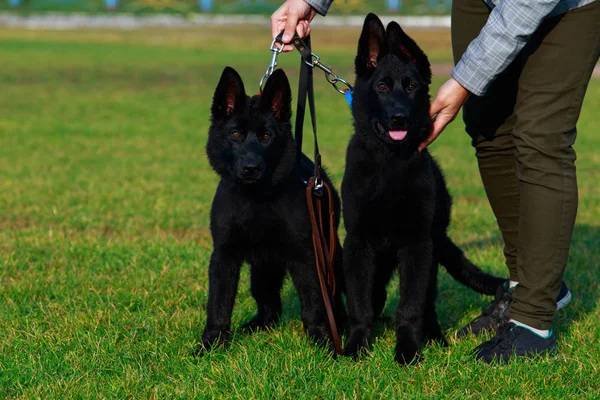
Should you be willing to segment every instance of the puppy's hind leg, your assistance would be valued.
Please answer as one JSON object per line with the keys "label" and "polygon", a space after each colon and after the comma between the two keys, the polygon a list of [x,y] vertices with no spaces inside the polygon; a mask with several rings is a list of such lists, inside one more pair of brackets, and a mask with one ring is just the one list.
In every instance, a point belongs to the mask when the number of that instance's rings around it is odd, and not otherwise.
{"label": "puppy's hind leg", "polygon": [[301,305],[301,317],[308,336],[319,344],[323,344],[333,350],[330,330],[315,263],[314,258],[311,252],[307,260],[292,261],[287,264],[295,287],[299,296]]}
{"label": "puppy's hind leg", "polygon": [[336,287],[335,295],[333,300],[334,304],[333,304],[336,322],[339,334],[342,334],[342,332],[348,330],[348,317],[342,298],[342,294],[346,292],[345,281],[343,267],[343,250],[339,242],[337,242],[337,247],[334,268]]}
{"label": "puppy's hind leg", "polygon": [[253,331],[276,324],[281,316],[282,308],[280,293],[285,273],[285,268],[281,265],[263,263],[259,265],[255,263],[251,265],[251,293],[256,302],[258,311],[256,315],[250,320],[241,326],[241,329],[245,331]]}

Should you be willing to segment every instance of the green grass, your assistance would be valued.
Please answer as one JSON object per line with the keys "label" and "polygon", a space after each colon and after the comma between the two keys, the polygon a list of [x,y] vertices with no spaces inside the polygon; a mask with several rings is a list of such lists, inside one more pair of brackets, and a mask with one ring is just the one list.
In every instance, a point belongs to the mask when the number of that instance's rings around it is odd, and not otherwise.
{"label": "green grass", "polygon": [[[329,398],[595,398],[599,392],[600,327],[598,268],[600,261],[600,197],[598,177],[600,140],[600,80],[591,81],[579,126],[578,155],[580,206],[566,278],[574,294],[573,302],[555,318],[561,355],[548,359],[513,363],[504,367],[491,367],[473,361],[469,353],[479,342],[474,337],[456,341],[452,335],[490,300],[465,289],[441,271],[438,309],[443,329],[447,329],[451,347],[426,346],[423,363],[405,369],[393,363],[393,324],[378,324],[372,353],[358,362],[332,358],[310,344],[302,331],[297,294],[288,282],[283,290],[284,312],[282,323],[275,330],[250,336],[236,335],[231,346],[197,359],[189,356],[203,329],[207,291],[207,266],[211,250],[208,212],[217,181],[205,158],[210,100],[223,66],[232,65],[243,75],[248,92],[254,92],[269,60],[269,33],[254,27],[227,30],[100,32],[50,32],[0,30],[0,321],[0,398]],[[431,148],[444,170],[455,201],[451,236],[486,270],[505,275],[499,235],[479,179],[473,153],[461,122],[455,122]],[[317,108],[323,158],[338,186],[342,180],[345,146],[353,128],[345,101],[317,74]],[[358,30],[322,30],[315,32],[314,50],[344,77],[350,78]],[[413,32],[435,62],[449,62],[448,32]],[[233,316],[234,327],[254,314],[245,268]],[[297,54],[285,54],[280,60],[293,82],[297,81]],[[399,294],[393,284],[385,314],[393,318]],[[437,76],[433,90],[446,78]]]}

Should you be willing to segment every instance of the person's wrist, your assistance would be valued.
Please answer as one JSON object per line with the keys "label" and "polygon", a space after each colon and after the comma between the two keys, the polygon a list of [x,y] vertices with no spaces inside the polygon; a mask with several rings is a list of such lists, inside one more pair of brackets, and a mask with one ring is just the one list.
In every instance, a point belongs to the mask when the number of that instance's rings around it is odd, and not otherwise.
{"label": "person's wrist", "polygon": [[456,88],[454,89],[459,95],[459,96],[465,99],[469,96],[470,93],[468,89],[466,88],[458,81],[454,78],[452,77],[449,79],[453,82],[453,86]]}

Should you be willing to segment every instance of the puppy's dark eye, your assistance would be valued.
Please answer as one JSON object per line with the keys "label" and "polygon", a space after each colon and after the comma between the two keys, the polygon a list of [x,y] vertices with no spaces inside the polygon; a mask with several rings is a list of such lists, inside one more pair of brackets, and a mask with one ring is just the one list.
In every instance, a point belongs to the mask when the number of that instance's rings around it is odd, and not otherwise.
{"label": "puppy's dark eye", "polygon": [[416,91],[417,87],[414,83],[410,83],[407,87],[407,91],[410,92],[408,93]]}
{"label": "puppy's dark eye", "polygon": [[230,134],[230,136],[231,138],[236,140],[240,139],[242,135],[241,134],[239,131],[232,131]]}
{"label": "puppy's dark eye", "polygon": [[380,91],[386,91],[388,90],[388,86],[383,82],[379,82],[376,87]]}
{"label": "puppy's dark eye", "polygon": [[265,134],[261,134],[259,138],[262,141],[267,141],[271,139],[272,135],[271,135],[267,133],[263,133]]}

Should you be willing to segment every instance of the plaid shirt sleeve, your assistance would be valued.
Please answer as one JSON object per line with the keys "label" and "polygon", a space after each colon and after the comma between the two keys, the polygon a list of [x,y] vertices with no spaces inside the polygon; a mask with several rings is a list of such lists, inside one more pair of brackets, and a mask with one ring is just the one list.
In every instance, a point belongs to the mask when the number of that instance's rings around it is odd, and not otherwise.
{"label": "plaid shirt sleeve", "polygon": [[544,19],[558,4],[559,0],[500,0],[498,4],[491,12],[487,22],[476,39],[472,41],[458,63],[451,72],[452,77],[473,94],[480,96],[484,94],[492,81],[512,62]]}
{"label": "plaid shirt sleeve", "polygon": [[327,12],[333,1],[334,0],[303,0],[311,6],[321,15],[325,16]]}

